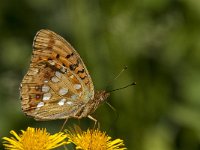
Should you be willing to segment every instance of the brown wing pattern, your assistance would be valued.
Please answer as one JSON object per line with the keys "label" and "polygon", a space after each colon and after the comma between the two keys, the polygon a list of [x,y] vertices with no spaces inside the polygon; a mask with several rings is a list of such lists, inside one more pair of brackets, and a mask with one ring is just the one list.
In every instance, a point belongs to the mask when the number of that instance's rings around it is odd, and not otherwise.
{"label": "brown wing pattern", "polygon": [[45,120],[62,119],[71,117],[75,117],[84,106],[89,100],[94,98],[94,89],[92,81],[90,76],[82,60],[79,55],[69,43],[60,36],[53,32],[49,30],[40,30],[36,35],[34,39],[33,46],[33,53],[30,66],[28,71],[26,75],[25,75],[21,84],[21,96],[22,110],[28,115],[33,117],[38,120]]}

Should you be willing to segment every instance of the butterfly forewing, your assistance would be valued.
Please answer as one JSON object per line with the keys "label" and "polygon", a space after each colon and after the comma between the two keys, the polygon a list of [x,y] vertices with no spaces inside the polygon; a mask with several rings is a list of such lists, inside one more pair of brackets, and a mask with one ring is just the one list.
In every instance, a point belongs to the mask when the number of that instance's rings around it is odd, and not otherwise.
{"label": "butterfly forewing", "polygon": [[92,81],[90,76],[82,60],[79,55],[70,44],[66,41],[60,36],[53,32],[48,30],[40,30],[36,35],[34,39],[33,46],[33,53],[29,69],[27,73],[23,79],[21,87],[22,107],[23,111],[28,115],[33,117],[38,120],[43,120],[62,119],[72,117],[77,114],[81,108],[90,100],[94,98],[94,89]]}

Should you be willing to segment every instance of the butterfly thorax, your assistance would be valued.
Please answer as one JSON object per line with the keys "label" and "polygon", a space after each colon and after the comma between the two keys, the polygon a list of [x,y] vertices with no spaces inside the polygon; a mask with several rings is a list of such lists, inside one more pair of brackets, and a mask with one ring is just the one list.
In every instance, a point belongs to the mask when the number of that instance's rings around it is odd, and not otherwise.
{"label": "butterfly thorax", "polygon": [[107,99],[110,94],[111,93],[109,93],[104,90],[100,90],[102,91],[96,91],[93,99],[89,100],[88,103],[87,102],[82,110],[77,117],[82,118],[82,117],[86,117],[94,112],[99,106],[100,105]]}
{"label": "butterfly thorax", "polygon": [[94,97],[94,99],[92,100],[96,107],[97,107],[101,104],[107,99],[110,94],[111,93],[109,93],[104,90],[100,90],[102,91],[96,91]]}

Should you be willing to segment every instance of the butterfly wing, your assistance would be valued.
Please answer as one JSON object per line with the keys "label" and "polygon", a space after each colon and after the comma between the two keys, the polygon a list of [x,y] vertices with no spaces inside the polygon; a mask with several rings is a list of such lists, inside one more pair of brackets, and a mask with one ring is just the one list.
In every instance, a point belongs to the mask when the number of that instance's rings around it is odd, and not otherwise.
{"label": "butterfly wing", "polygon": [[38,120],[44,120],[63,119],[72,117],[76,117],[80,112],[88,101],[94,98],[94,87],[90,76],[84,63],[79,55],[71,45],[59,35],[49,30],[41,29],[36,35],[34,39],[33,46],[33,53],[30,66],[28,72],[24,77],[21,84],[21,96],[22,110],[29,116],[31,116]]}

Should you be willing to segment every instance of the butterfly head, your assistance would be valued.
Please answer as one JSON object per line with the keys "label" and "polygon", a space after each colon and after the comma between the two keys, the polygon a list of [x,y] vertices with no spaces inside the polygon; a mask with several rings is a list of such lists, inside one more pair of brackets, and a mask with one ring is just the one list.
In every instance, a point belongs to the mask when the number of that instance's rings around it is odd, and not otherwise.
{"label": "butterfly head", "polygon": [[99,101],[97,102],[101,103],[103,102],[109,97],[110,93],[104,90],[100,90],[102,91],[96,91],[94,97],[95,101]]}

